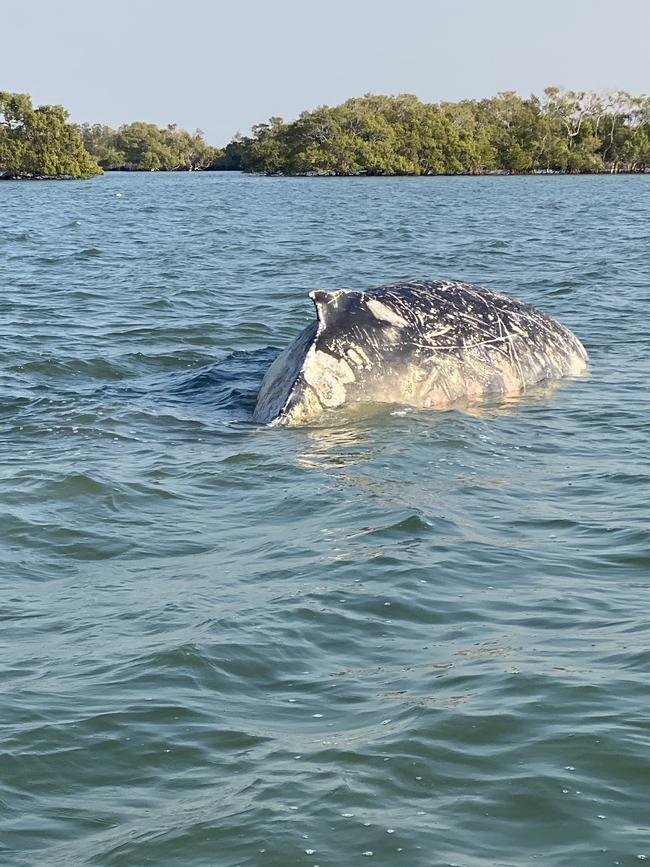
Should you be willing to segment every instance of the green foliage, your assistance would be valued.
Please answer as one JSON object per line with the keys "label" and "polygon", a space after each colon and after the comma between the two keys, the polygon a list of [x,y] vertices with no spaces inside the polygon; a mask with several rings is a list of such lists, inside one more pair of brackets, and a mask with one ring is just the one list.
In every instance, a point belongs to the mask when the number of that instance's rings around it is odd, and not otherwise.
{"label": "green foliage", "polygon": [[134,122],[114,130],[106,126],[85,124],[80,129],[86,147],[102,168],[108,170],[183,171],[202,170],[212,165],[222,156],[223,152],[208,145],[200,131],[191,134],[173,124],[163,128],[145,122]]}
{"label": "green foliage", "polygon": [[0,176],[88,177],[103,170],[187,171],[213,169],[289,175],[414,175],[555,172],[629,172],[650,170],[650,98],[619,92],[605,94],[548,87],[542,97],[523,98],[508,90],[490,99],[425,104],[412,95],[385,96],[368,94],[333,107],[321,106],[286,124],[279,116],[254,126],[249,137],[236,136],[222,151],[207,144],[201,131],[190,133],[172,124],[164,128],[138,121],[115,129],[99,124],[78,126],[67,123],[67,114],[61,106],[33,107],[29,95],[0,92]]}
{"label": "green foliage", "polygon": [[29,95],[0,92],[0,174],[9,177],[71,177],[86,178],[102,171],[86,150],[76,125],[67,123],[67,113],[63,107],[46,105],[34,109]]}
{"label": "green foliage", "polygon": [[44,106],[34,109],[29,95],[0,92],[0,175],[11,177],[37,176],[60,177],[86,177],[112,169],[159,171],[202,170],[215,165],[225,152],[207,145],[201,130],[192,134],[172,124],[162,129],[153,124],[138,122],[122,126],[117,131],[100,124],[78,126],[67,123],[67,114],[61,106]]}
{"label": "green foliage", "polygon": [[252,140],[249,138],[243,137],[238,133],[226,146],[210,164],[207,168],[211,170],[237,171],[242,169],[242,165],[246,158],[249,151]]}
{"label": "green foliage", "polygon": [[491,99],[434,104],[422,103],[413,95],[386,96],[372,95],[351,99],[336,107],[321,106],[288,124],[276,117],[253,127],[250,138],[236,137],[212,167],[273,174],[395,175],[507,173],[534,172],[589,172],[644,171],[650,167],[650,98],[634,98],[623,92],[606,95],[547,88],[542,99],[535,96],[525,99],[512,92],[504,92]]}

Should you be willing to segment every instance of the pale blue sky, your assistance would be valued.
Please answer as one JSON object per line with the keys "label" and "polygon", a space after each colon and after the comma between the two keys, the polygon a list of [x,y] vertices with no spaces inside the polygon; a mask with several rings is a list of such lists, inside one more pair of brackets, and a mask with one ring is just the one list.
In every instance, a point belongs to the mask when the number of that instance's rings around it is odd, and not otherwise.
{"label": "pale blue sky", "polygon": [[19,3],[0,0],[0,89],[30,92],[36,103],[64,103],[74,120],[118,124],[138,119],[162,124],[174,122],[189,129],[202,128],[212,144],[225,144],[237,130],[247,132],[252,124],[277,114],[289,120],[305,109],[366,93],[414,93],[424,100],[454,100],[494,95],[498,90],[514,90],[526,95],[552,83],[576,89],[625,89],[636,94],[650,92],[650,0],[490,0],[392,0],[268,0],[213,0],[156,0],[110,0],[35,0]]}

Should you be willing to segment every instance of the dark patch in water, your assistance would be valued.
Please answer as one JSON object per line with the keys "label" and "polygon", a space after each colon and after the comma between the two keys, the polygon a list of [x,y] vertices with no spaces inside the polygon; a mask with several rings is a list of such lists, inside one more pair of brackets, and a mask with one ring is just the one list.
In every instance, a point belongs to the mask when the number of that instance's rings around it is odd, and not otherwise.
{"label": "dark patch in water", "polygon": [[235,419],[250,418],[261,381],[269,365],[278,354],[279,350],[268,347],[263,349],[252,351],[237,351],[207,368],[202,368],[188,376],[179,377],[175,373],[171,378],[166,390],[173,402],[208,404],[216,409],[227,411]]}
{"label": "dark patch in water", "polygon": [[148,400],[152,398],[160,405],[175,405],[208,407],[221,417],[225,416],[228,421],[250,420],[261,381],[267,369],[280,350],[272,347],[251,351],[236,351],[213,364],[196,369],[189,373],[175,372],[134,381],[130,385],[104,386],[94,393],[108,397],[118,397],[123,400],[141,398]]}

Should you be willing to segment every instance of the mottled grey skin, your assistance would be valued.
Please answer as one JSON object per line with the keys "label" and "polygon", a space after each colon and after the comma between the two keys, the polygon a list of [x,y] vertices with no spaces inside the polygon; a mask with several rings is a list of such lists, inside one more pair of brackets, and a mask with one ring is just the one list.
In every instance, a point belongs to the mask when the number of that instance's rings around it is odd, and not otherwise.
{"label": "mottled grey skin", "polygon": [[581,343],[566,327],[539,310],[494,291],[452,281],[421,282],[415,281],[376,287],[363,292],[342,289],[334,292],[316,290],[309,294],[316,307],[318,321],[310,325],[276,358],[263,379],[253,417],[256,422],[279,424],[299,424],[313,421],[323,410],[354,402],[395,402],[420,407],[444,407],[459,402],[473,403],[487,396],[512,395],[539,381],[582,373],[587,367],[587,355]]}

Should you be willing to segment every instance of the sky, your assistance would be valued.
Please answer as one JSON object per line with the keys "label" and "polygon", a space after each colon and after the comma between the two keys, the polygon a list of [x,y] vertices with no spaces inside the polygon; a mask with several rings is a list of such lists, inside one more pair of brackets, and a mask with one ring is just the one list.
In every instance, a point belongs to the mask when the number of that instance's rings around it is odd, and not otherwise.
{"label": "sky", "polygon": [[225,145],[236,132],[247,133],[252,125],[275,115],[290,121],[302,111],[367,93],[413,93],[425,101],[488,97],[507,89],[526,95],[553,84],[573,89],[626,90],[634,94],[650,93],[650,0],[523,0],[266,0],[155,0],[82,0],[32,0],[28,4],[0,0],[0,90],[31,93],[35,104],[64,104],[75,122],[99,122],[114,126],[137,120],[203,130],[210,144]]}

